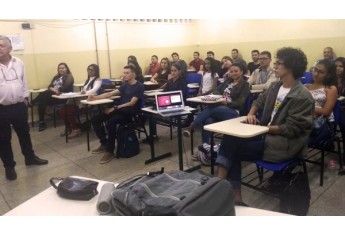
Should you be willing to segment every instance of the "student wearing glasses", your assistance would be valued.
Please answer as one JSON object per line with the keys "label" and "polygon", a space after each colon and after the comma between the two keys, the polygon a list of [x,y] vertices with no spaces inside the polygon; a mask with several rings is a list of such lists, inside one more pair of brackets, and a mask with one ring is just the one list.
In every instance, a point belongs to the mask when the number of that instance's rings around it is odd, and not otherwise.
{"label": "student wearing glasses", "polygon": [[19,59],[10,55],[12,48],[11,42],[8,37],[0,35],[0,67],[1,71],[0,76],[0,157],[5,168],[5,172],[7,180],[15,180],[17,176],[15,169],[16,161],[15,163],[11,143],[11,138],[12,126],[18,137],[22,153],[25,158],[25,165],[43,165],[48,163],[48,161],[41,159],[35,155],[33,148],[29,131],[28,118],[28,100],[29,92],[27,86],[27,82],[25,74],[25,67],[23,62]]}
{"label": "student wearing glasses", "polygon": [[250,85],[252,90],[267,90],[272,82],[274,82],[278,81],[278,79],[275,74],[274,70],[270,65],[272,60],[271,59],[271,53],[268,51],[262,51],[259,56],[259,61],[260,67],[254,71],[248,80],[248,82]]}
{"label": "student wearing glasses", "polygon": [[[235,205],[247,206],[242,200],[241,189],[241,161],[247,161],[262,160],[277,163],[301,156],[307,151],[307,143],[313,124],[314,100],[310,93],[301,83],[299,79],[305,72],[307,65],[307,58],[302,50],[288,47],[277,50],[277,60],[275,66],[275,72],[280,81],[271,84],[268,90],[259,96],[254,102],[247,116],[247,123],[255,125],[267,126],[270,130],[264,135],[260,135],[253,138],[241,138],[232,136],[224,135],[218,154],[216,162],[218,165],[217,176],[223,179],[229,179],[232,184],[234,191]],[[263,108],[263,114],[260,122],[257,119],[256,113]]]}

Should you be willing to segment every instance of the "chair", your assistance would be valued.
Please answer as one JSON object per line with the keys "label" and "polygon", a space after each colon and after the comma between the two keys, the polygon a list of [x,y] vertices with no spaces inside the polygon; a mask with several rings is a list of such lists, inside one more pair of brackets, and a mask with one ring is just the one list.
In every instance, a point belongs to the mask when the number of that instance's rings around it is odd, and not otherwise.
{"label": "chair", "polygon": [[97,94],[98,94],[98,95],[103,93],[108,89],[115,89],[116,87],[112,82],[110,79],[102,79],[102,84],[100,89],[99,90]]}
{"label": "chair", "polygon": [[[188,73],[187,78],[187,84],[199,84],[200,86],[202,79],[202,75],[201,75],[197,73]],[[188,88],[187,91],[186,97],[192,97],[197,95],[199,90],[199,88]]]}
{"label": "chair", "polygon": [[[336,132],[337,126],[339,125],[340,121],[340,102],[337,100],[333,109],[334,119],[333,127],[335,134],[332,138],[331,140],[323,140],[319,143],[315,145],[309,145],[309,149],[308,153],[312,153],[311,155],[307,157],[305,161],[309,163],[315,164],[320,166],[320,186],[323,186],[324,169],[325,161],[325,156],[329,154],[330,153],[334,153],[338,155],[338,156],[340,168],[341,170],[343,166],[343,161],[342,159],[340,141],[341,143],[341,138]],[[337,146],[335,150],[334,149],[330,149],[328,148],[329,144],[330,143],[334,144],[335,141],[337,144]],[[314,156],[315,157],[319,155],[318,154],[322,154],[315,160]],[[314,150],[318,150],[315,153]]]}
{"label": "chair", "polygon": [[310,72],[305,72],[304,74],[300,79],[302,84],[308,84],[312,83],[312,73]]}
{"label": "chair", "polygon": [[[51,106],[53,109],[53,116],[54,128],[56,128],[56,114],[57,110],[62,108],[65,104],[68,101],[66,100],[62,100],[62,102],[60,101],[55,101]],[[69,91],[72,92],[74,91],[74,85],[72,85]]]}

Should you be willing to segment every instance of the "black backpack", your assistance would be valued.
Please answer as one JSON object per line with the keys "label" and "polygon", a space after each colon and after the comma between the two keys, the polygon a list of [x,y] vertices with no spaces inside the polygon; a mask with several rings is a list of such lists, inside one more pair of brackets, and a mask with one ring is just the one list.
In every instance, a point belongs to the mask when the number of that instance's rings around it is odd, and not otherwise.
{"label": "black backpack", "polygon": [[134,128],[127,125],[121,125],[118,127],[117,134],[117,157],[128,158],[135,156],[135,155],[139,154],[140,150],[139,141],[135,132]]}

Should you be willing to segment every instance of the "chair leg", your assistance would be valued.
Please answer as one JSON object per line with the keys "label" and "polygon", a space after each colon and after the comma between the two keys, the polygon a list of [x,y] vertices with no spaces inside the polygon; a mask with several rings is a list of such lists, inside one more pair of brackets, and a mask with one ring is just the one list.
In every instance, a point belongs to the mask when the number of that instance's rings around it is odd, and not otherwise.
{"label": "chair leg", "polygon": [[324,161],[325,157],[325,152],[322,148],[321,153],[321,159],[320,174],[320,186],[323,186],[324,168],[324,163],[325,165]]}
{"label": "chair leg", "polygon": [[54,128],[56,128],[56,109],[54,106],[53,111],[53,118],[54,124]]}

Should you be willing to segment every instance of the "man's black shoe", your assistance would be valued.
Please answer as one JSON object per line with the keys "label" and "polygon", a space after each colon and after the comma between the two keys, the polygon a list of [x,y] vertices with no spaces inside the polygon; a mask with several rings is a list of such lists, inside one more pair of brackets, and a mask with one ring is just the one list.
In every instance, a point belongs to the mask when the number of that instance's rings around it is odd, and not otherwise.
{"label": "man's black shoe", "polygon": [[6,174],[6,178],[9,180],[13,180],[17,179],[17,175],[15,169],[13,168],[6,168],[5,170]]}
{"label": "man's black shoe", "polygon": [[48,164],[48,160],[41,159],[38,157],[36,155],[33,159],[29,160],[25,160],[25,164],[28,166],[29,165],[43,165]]}
{"label": "man's black shoe", "polygon": [[39,132],[42,131],[44,131],[47,127],[45,123],[46,122],[39,122]]}

